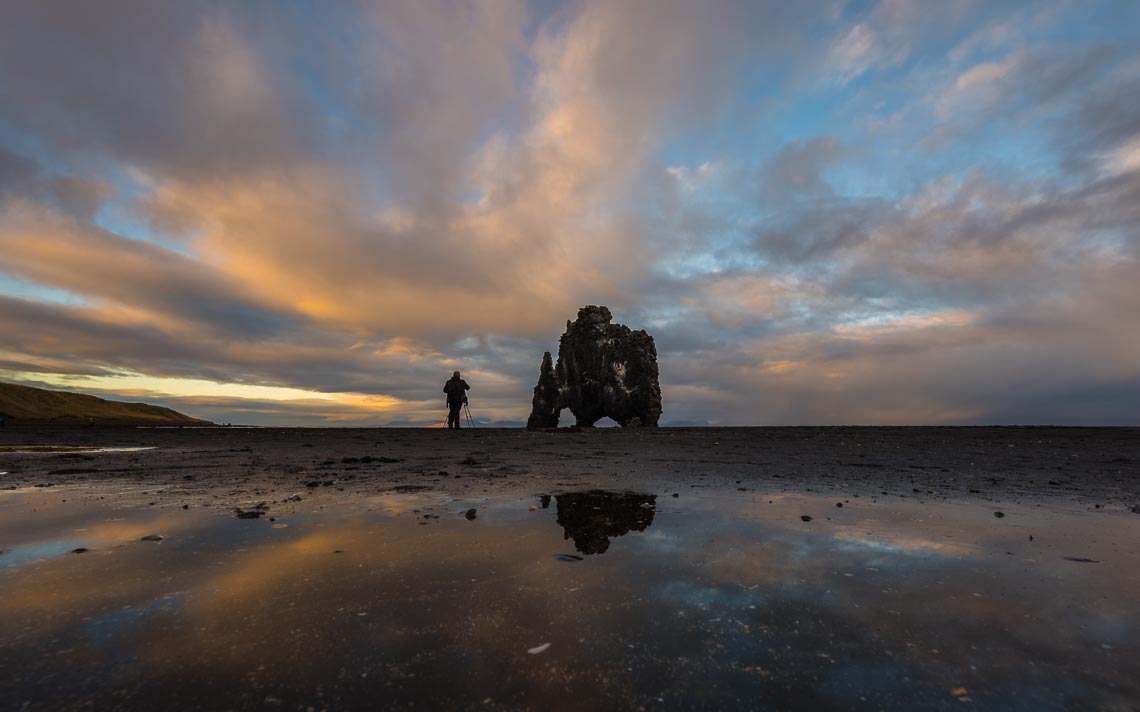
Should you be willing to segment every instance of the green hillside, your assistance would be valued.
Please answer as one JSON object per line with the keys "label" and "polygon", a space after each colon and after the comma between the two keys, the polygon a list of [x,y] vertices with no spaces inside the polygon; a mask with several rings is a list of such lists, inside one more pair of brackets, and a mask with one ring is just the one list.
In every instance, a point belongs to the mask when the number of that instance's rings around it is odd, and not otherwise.
{"label": "green hillside", "polygon": [[90,417],[100,422],[151,424],[209,424],[209,422],[190,417],[168,408],[142,403],[126,403],[107,400],[89,395],[49,390],[0,382],[0,416],[12,421],[86,422]]}

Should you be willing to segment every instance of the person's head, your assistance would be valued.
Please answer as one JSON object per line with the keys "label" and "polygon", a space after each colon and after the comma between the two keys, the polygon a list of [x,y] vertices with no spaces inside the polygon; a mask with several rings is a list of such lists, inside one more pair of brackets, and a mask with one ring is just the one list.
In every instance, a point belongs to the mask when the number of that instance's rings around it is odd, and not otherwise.
{"label": "person's head", "polygon": [[453,378],[457,379],[461,377],[461,372],[457,370],[453,372]]}

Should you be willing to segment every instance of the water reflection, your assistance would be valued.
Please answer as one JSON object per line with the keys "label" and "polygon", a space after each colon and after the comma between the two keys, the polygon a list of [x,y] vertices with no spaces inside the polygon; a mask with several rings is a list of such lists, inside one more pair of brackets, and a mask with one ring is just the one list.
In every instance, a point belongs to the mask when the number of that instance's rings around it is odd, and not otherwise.
{"label": "water reflection", "polygon": [[[1140,693],[1132,668],[1140,653],[1140,615],[1134,601],[1140,516],[1082,516],[1008,506],[1000,522],[985,508],[853,505],[799,498],[758,502],[729,493],[660,501],[652,494],[595,491],[551,495],[545,510],[530,511],[528,496],[484,503],[477,521],[461,517],[471,503],[388,496],[377,511],[314,509],[279,515],[280,530],[263,520],[237,520],[227,511],[115,510],[58,502],[47,509],[47,494],[0,510],[0,545],[25,560],[0,576],[0,709],[177,709],[549,708],[554,709],[954,709],[968,696],[979,709],[1131,709]],[[581,554],[606,553],[569,566],[553,559],[572,538]],[[53,525],[31,537],[33,519],[47,516]],[[166,534],[161,543],[138,542],[139,533]],[[92,552],[75,556],[62,550],[79,542]],[[1063,556],[1084,556],[1104,563],[1072,563]]]}
{"label": "water reflection", "polygon": [[105,447],[75,446],[62,446],[58,445],[48,446],[36,446],[0,446],[0,454],[77,454],[100,453],[127,453],[154,450],[155,446]]}
{"label": "water reflection", "polygon": [[[596,490],[556,495],[557,523],[563,527],[565,539],[572,539],[578,552],[589,555],[605,553],[609,549],[611,537],[620,537],[632,531],[645,531],[653,522],[656,504],[656,495]],[[548,506],[549,498],[544,497],[544,506]]]}

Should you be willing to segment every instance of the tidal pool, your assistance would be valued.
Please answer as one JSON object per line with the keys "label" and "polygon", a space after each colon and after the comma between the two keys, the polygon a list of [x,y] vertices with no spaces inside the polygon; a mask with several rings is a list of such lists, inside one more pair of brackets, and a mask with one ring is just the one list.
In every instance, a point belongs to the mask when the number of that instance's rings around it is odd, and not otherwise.
{"label": "tidal pool", "polygon": [[238,519],[228,507],[181,509],[116,505],[116,497],[75,499],[79,488],[9,492],[0,498],[0,709],[312,709],[465,708],[492,709],[871,709],[1131,710],[1139,704],[1140,518],[1134,514],[1025,505],[927,504],[813,498],[799,494],[719,492],[530,492],[492,500],[454,500],[426,493],[273,504],[262,519]]}

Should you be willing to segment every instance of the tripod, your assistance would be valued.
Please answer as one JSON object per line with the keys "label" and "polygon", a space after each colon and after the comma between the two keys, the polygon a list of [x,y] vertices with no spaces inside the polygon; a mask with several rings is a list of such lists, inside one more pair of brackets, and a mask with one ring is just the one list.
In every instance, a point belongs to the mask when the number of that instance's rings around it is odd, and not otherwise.
{"label": "tripod", "polygon": [[463,411],[467,421],[469,427],[475,427],[475,424],[470,412],[468,404],[464,401],[463,407]]}

